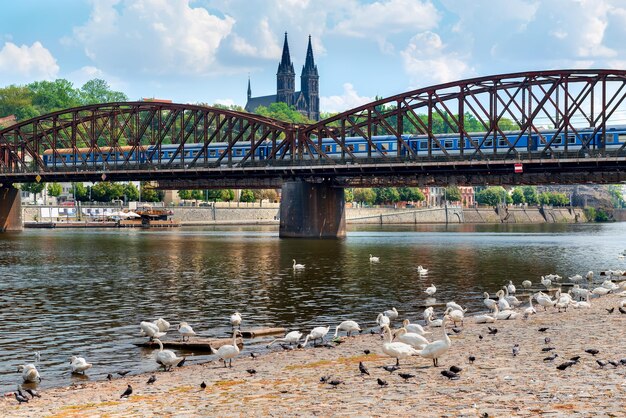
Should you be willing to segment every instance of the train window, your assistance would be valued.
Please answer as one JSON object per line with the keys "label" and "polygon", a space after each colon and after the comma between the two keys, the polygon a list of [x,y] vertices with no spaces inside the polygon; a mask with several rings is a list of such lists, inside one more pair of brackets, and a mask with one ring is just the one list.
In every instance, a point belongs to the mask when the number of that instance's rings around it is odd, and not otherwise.
{"label": "train window", "polygon": [[209,151],[209,156],[211,157],[215,157],[216,155],[216,150],[212,149],[210,150]]}
{"label": "train window", "polygon": [[506,138],[498,138],[498,147],[504,147],[508,146],[508,142],[507,142]]}
{"label": "train window", "polygon": [[453,140],[444,140],[443,139],[442,144],[445,149],[449,149],[453,148],[453,144],[454,146]]}
{"label": "train window", "polygon": [[382,143],[380,148],[382,151],[386,151],[387,149],[387,148],[386,144]]}
{"label": "train window", "polygon": [[332,148],[331,149],[331,145],[325,145],[324,148],[324,152],[326,153],[330,153]]}
{"label": "train window", "polygon": [[361,144],[356,144],[354,147],[355,151],[359,152],[361,149]]}
{"label": "train window", "polygon": [[419,149],[425,150],[428,149],[428,142],[426,141],[420,141],[419,144]]}
{"label": "train window", "polygon": [[564,136],[560,135],[559,136],[555,138],[552,144],[555,145],[562,145],[563,143],[563,137]]}
{"label": "train window", "polygon": [[576,144],[576,136],[574,135],[568,135],[567,142],[569,145]]}
{"label": "train window", "polygon": [[618,134],[618,141],[621,143],[626,142],[626,134]]}
{"label": "train window", "polygon": [[354,145],[351,144],[347,145],[347,147],[348,151],[353,152],[354,150]]}
{"label": "train window", "polygon": [[487,139],[486,139],[483,144],[483,147],[492,147],[493,145],[493,139],[491,138]]}

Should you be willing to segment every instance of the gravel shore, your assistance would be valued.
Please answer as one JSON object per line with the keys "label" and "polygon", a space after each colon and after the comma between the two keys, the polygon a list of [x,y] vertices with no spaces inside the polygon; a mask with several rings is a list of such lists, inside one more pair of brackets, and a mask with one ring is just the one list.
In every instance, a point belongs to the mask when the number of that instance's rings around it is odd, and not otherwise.
{"label": "gravel shore", "polygon": [[[342,343],[333,348],[319,347],[286,351],[277,346],[275,351],[253,359],[245,348],[229,370],[218,361],[176,368],[171,372],[155,372],[157,380],[152,386],[145,384],[150,374],[129,376],[42,391],[41,397],[19,406],[12,393],[0,399],[0,417],[127,417],[286,416],[433,416],[466,417],[486,416],[617,416],[626,417],[626,365],[600,367],[595,360],[618,360],[626,358],[625,316],[616,309],[623,297],[608,295],[592,301],[591,309],[570,309],[563,313],[538,307],[538,313],[525,320],[499,321],[495,324],[476,324],[467,317],[461,333],[451,335],[452,347],[439,362],[439,367],[433,367],[431,360],[415,357],[401,361],[401,369],[393,373],[383,370],[380,366],[394,364],[395,360],[383,355],[380,335],[364,334],[351,338],[342,337]],[[462,368],[460,380],[449,380],[440,373],[454,364]],[[580,356],[580,361],[562,372],[555,367],[574,356]],[[320,376],[328,376],[345,382],[335,387],[320,382]],[[119,399],[129,383],[134,393],[127,399]],[[361,376],[358,366],[360,360],[369,370],[370,376]],[[430,339],[441,339],[441,328],[434,328]],[[551,363],[542,360],[555,351],[559,356]],[[398,374],[402,372],[416,375],[405,382]],[[487,325],[498,328],[496,335],[488,334]],[[414,321],[422,314],[414,311],[407,316]],[[376,378],[386,379],[388,385],[380,388]],[[519,344],[519,354],[514,357],[512,351],[513,344]],[[585,349],[600,350],[594,358]],[[472,365],[468,360],[469,354],[477,358]],[[541,351],[546,347],[556,347],[552,352]],[[245,370],[254,368],[257,372],[252,375]],[[616,307],[611,315],[604,309]],[[208,387],[202,389],[199,384],[204,381]],[[544,327],[549,328],[544,333],[537,330]],[[545,337],[551,338],[546,346]]]}

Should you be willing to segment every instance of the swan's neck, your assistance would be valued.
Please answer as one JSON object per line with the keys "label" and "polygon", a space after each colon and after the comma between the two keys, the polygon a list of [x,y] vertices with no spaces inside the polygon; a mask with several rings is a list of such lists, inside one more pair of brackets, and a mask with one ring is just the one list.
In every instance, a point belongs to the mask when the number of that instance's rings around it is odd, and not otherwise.
{"label": "swan's neck", "polygon": [[237,331],[233,332],[233,345],[238,351],[237,338],[237,332],[235,332]]}
{"label": "swan's neck", "polygon": [[162,342],[158,339],[156,340],[159,346],[159,351],[163,351],[164,348]]}
{"label": "swan's neck", "polygon": [[447,343],[445,344],[449,346],[451,345],[451,341],[446,331],[446,327],[447,321],[444,319],[442,322],[442,326],[444,341]]}

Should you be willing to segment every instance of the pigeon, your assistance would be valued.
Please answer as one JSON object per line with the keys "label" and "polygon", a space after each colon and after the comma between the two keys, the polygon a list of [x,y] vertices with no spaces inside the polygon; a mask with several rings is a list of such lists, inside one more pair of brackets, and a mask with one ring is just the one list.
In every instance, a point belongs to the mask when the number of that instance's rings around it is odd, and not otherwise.
{"label": "pigeon", "polygon": [[18,385],[17,388],[17,394],[28,400],[28,397],[26,393],[22,390],[22,386],[20,385]]}
{"label": "pigeon", "polygon": [[514,344],[513,348],[512,349],[512,354],[513,356],[517,356],[519,353],[520,347],[519,349],[519,344]]}
{"label": "pigeon", "polygon": [[395,365],[391,365],[393,366],[382,366],[383,369],[391,373],[392,373],[400,368],[399,367]]}
{"label": "pigeon", "polygon": [[497,334],[498,330],[497,328],[488,327],[488,333],[492,335],[493,335]]}
{"label": "pigeon", "polygon": [[462,370],[462,368],[454,365],[450,367],[449,370],[454,373],[460,373]]}
{"label": "pigeon", "polygon": [[32,398],[37,397],[41,397],[38,392],[33,389],[27,388],[23,389],[29,394],[30,394]]}
{"label": "pigeon", "polygon": [[596,360],[596,362],[600,367],[601,368],[602,368],[608,364],[608,362],[607,361],[599,360],[600,359]]}
{"label": "pigeon", "polygon": [[366,349],[363,351],[365,355],[369,355],[371,353],[369,349]]}
{"label": "pigeon", "polygon": [[543,359],[544,362],[551,361],[553,361],[557,356],[558,358],[558,354],[557,353],[553,353],[552,355],[547,357]]}
{"label": "pigeon", "polygon": [[258,353],[252,352],[251,354],[250,352],[250,357],[254,359],[255,359],[259,356]]}
{"label": "pigeon", "polygon": [[542,352],[547,352],[551,351],[555,349],[555,347],[544,347],[543,349],[542,347]]}
{"label": "pigeon", "polygon": [[622,314],[626,314],[626,310],[621,307],[618,308],[620,313]]}
{"label": "pigeon", "polygon": [[366,375],[370,375],[369,371],[367,369],[363,364],[362,362],[359,362],[359,369],[361,373],[361,375],[366,374]]}
{"label": "pigeon", "polygon": [[117,374],[123,377],[129,373],[131,372],[129,371],[118,371]]}
{"label": "pigeon", "polygon": [[29,400],[25,397],[21,395],[17,392],[14,392],[15,397],[18,402],[18,404],[25,403],[29,402],[27,401]]}
{"label": "pigeon", "polygon": [[108,373],[110,374],[107,374],[107,380],[111,381],[113,377],[112,374]]}
{"label": "pigeon", "polygon": [[458,334],[462,332],[462,329],[458,328],[454,327],[456,328],[452,328],[452,331],[456,334]]}
{"label": "pigeon", "polygon": [[562,370],[564,370],[573,365],[577,363],[578,362],[574,361],[570,360],[571,361],[567,361],[557,366],[557,369]]}
{"label": "pigeon", "polygon": [[471,365],[472,363],[473,365],[473,363],[476,359],[476,357],[472,355],[471,354],[468,358],[468,359]]}
{"label": "pigeon", "polygon": [[609,309],[607,309],[605,308],[609,314],[612,314],[614,312],[615,308],[613,307]]}
{"label": "pigeon", "polygon": [[572,361],[576,363],[579,361],[580,357],[581,356],[575,356],[571,358],[570,357],[570,361]]}
{"label": "pigeon", "polygon": [[379,378],[378,377],[377,382],[380,387],[384,387],[389,385],[388,384],[387,381],[383,380]]}
{"label": "pigeon", "polygon": [[444,370],[440,372],[443,376],[451,380],[457,380],[461,377],[458,374],[448,370]]}
{"label": "pigeon", "polygon": [[416,376],[408,373],[399,373],[399,375],[405,382],[414,377]]}
{"label": "pigeon", "polygon": [[595,349],[586,349],[585,352],[592,355],[593,356],[594,356],[599,353],[599,350]]}
{"label": "pigeon", "polygon": [[183,367],[184,364],[186,360],[186,357],[182,357],[184,358],[179,362],[178,361],[177,367]]}
{"label": "pigeon", "polygon": [[540,332],[544,332],[548,330],[550,328],[546,327],[541,327],[543,328],[539,328],[538,331]]}
{"label": "pigeon", "polygon": [[545,337],[544,340],[545,344],[549,344],[551,341],[550,337]]}
{"label": "pigeon", "polygon": [[245,370],[251,375],[253,375],[257,373],[257,371],[255,369],[251,368]]}
{"label": "pigeon", "polygon": [[619,361],[622,365],[626,365],[626,358],[622,358],[624,359],[620,359],[620,361]]}
{"label": "pigeon", "polygon": [[332,380],[328,382],[326,382],[334,387],[332,388],[337,388],[338,385],[343,384],[344,384],[344,381],[338,380]]}
{"label": "pigeon", "polygon": [[619,366],[621,364],[618,362],[613,360],[609,360],[608,363],[614,366],[615,368]]}
{"label": "pigeon", "polygon": [[205,389],[207,386],[207,385],[203,380],[202,383],[200,385],[201,389]]}
{"label": "pigeon", "polygon": [[320,377],[320,383],[325,383],[330,380],[331,376],[332,375],[327,375],[329,376],[324,376]]}
{"label": "pigeon", "polygon": [[148,385],[152,384],[157,380],[155,375],[151,375],[147,382]]}
{"label": "pigeon", "polygon": [[120,397],[120,399],[126,397],[128,398],[132,393],[133,391],[131,385],[129,384],[127,388],[122,394]]}
{"label": "pigeon", "polygon": [[482,340],[483,338],[482,334],[479,334],[478,338],[480,339],[478,340]]}

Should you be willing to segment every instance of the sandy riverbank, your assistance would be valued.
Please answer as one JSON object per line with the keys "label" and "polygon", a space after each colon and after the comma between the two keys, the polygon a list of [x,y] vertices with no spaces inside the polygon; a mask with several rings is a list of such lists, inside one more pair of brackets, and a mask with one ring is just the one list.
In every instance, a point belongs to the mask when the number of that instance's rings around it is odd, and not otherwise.
{"label": "sandy riverbank", "polygon": [[[187,366],[168,373],[156,372],[157,382],[147,386],[148,375],[137,375],[42,391],[42,397],[19,406],[13,396],[0,399],[0,416],[13,417],[170,416],[185,417],[208,416],[380,416],[384,415],[411,416],[507,416],[626,416],[626,366],[600,368],[595,359],[618,360],[626,357],[626,316],[617,311],[609,315],[604,308],[617,306],[622,297],[609,295],[592,301],[592,309],[569,309],[567,313],[541,312],[527,320],[501,321],[495,325],[499,330],[496,335],[487,335],[487,325],[475,324],[468,318],[461,334],[451,336],[453,346],[437,368],[432,367],[432,361],[417,356],[403,361],[401,371],[416,375],[405,384],[396,371],[392,375],[379,367],[396,361],[383,355],[380,336],[367,334],[347,339],[337,347],[284,351],[279,347],[273,352],[252,360],[246,348],[229,370],[217,362]],[[460,380],[449,381],[439,373],[453,364],[463,368]],[[546,335],[559,356],[555,362],[543,362],[548,353],[542,351]],[[557,370],[556,365],[575,355],[581,355],[580,362],[564,371]],[[336,388],[318,381],[325,374],[346,382]],[[130,399],[118,399],[128,383],[135,389]],[[371,376],[361,377],[358,370],[359,360],[369,368]],[[510,350],[515,343],[520,344],[520,355],[513,357]],[[595,358],[583,351],[588,347],[601,350]],[[384,378],[390,385],[379,389],[376,377]],[[441,328],[432,330],[435,339],[441,338]],[[477,357],[475,364],[468,364],[469,353]],[[258,372],[251,376],[245,371],[251,367]],[[207,389],[201,390],[199,384],[206,381]],[[537,330],[541,327],[549,327],[545,334]],[[410,313],[409,318],[416,319],[418,313]],[[363,349],[370,349],[372,354],[364,355]]]}

